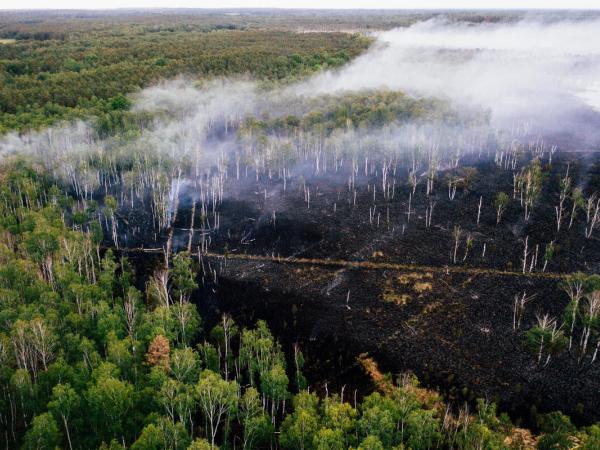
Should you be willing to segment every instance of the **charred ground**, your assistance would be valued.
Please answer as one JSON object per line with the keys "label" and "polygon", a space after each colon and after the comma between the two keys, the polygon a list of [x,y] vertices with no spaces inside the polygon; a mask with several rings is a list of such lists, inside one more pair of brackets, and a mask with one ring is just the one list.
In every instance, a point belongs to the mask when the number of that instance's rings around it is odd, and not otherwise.
{"label": "charred ground", "polygon": [[[382,196],[381,172],[374,168],[357,181],[356,202],[347,185],[347,174],[342,173],[288,180],[284,191],[283,180],[250,174],[231,184],[219,209],[219,227],[193,234],[190,248],[198,261],[199,279],[204,288],[198,300],[204,317],[227,311],[243,324],[265,318],[278,337],[289,347],[298,342],[308,355],[308,374],[322,389],[368,391],[371,387],[356,364],[356,356],[367,351],[390,373],[412,371],[428,386],[438,388],[458,404],[483,397],[497,402],[517,420],[532,426],[536,412],[560,410],[586,424],[597,419],[598,367],[579,363],[566,351],[542,367],[525,344],[524,332],[534,326],[538,315],[562,316],[569,299],[560,288],[565,276],[576,271],[592,272],[598,271],[600,243],[596,237],[584,238],[585,212],[579,212],[571,228],[557,233],[554,206],[558,199],[559,183],[566,170],[587,193],[598,190],[598,154],[559,152],[544,163],[544,188],[527,223],[517,199],[510,203],[498,225],[493,199],[500,190],[512,195],[514,174],[491,161],[482,161],[475,157],[439,175],[440,181],[452,173],[464,174],[466,165],[472,178],[451,201],[442,180],[437,186],[432,226],[425,226],[426,194],[413,196],[410,223],[406,213],[410,187],[400,181],[395,185],[393,199]],[[177,217],[172,229],[173,248],[185,249],[190,243],[190,220],[195,189],[190,185],[181,193]],[[521,270],[525,236],[532,247],[554,241],[557,250],[543,272],[541,262],[533,269]],[[517,329],[513,328],[514,299],[523,293],[533,296]],[[456,264],[452,260],[454,245],[453,230],[458,225],[463,230]],[[399,181],[408,175],[399,167],[395,174]],[[136,246],[156,247],[156,243],[137,241]],[[476,213],[481,198],[483,203],[479,226]],[[467,249],[466,234],[472,235],[473,245]],[[313,192],[308,205],[305,185]],[[195,224],[205,220],[196,210]]]}

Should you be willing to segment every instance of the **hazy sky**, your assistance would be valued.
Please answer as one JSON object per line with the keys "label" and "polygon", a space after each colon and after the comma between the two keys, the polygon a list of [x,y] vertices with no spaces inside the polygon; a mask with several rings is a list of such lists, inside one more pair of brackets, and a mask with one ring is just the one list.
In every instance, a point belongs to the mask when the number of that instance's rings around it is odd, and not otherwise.
{"label": "hazy sky", "polygon": [[310,8],[366,8],[370,9],[383,8],[447,8],[451,9],[460,8],[478,9],[491,8],[554,8],[577,9],[600,9],[600,0],[0,0],[0,9],[27,9],[31,8],[44,9],[102,9],[144,7],[192,8],[241,8],[245,7]]}

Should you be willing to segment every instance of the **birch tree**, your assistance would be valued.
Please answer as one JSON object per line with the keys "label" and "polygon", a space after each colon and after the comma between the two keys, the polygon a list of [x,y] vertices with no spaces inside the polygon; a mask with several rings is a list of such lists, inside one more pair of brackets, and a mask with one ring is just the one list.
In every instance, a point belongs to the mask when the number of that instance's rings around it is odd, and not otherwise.
{"label": "birch tree", "polygon": [[200,379],[196,386],[196,393],[199,405],[210,430],[210,435],[211,445],[214,449],[216,436],[220,425],[223,419],[228,413],[236,408],[238,403],[238,384],[234,381],[226,381],[220,375],[208,370],[204,370],[200,376]]}

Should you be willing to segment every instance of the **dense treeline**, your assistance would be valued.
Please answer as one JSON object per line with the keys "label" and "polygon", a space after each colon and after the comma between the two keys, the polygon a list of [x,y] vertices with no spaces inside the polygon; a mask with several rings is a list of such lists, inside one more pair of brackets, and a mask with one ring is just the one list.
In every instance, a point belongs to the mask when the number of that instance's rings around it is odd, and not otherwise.
{"label": "dense treeline", "polygon": [[[425,11],[361,10],[295,10],[243,9],[237,10],[163,9],[151,11],[122,10],[117,13],[105,10],[92,11],[88,10],[54,11],[0,11],[0,37],[43,40],[55,38],[64,38],[91,30],[95,32],[134,27],[140,31],[153,33],[161,31],[208,31],[218,29],[254,29],[310,31],[386,30],[392,28],[411,25],[417,21],[440,16],[456,21],[485,22],[494,22],[516,20],[525,16],[522,11],[450,12]],[[583,15],[572,11],[570,15],[575,19]],[[546,15],[551,19],[552,13],[547,11]],[[584,16],[588,17],[591,12],[586,11]],[[566,12],[561,12],[561,18]]]}
{"label": "dense treeline", "polygon": [[49,125],[57,120],[105,114],[111,109],[107,107],[116,96],[132,92],[157,80],[185,74],[201,77],[229,76],[247,74],[259,79],[277,80],[285,78],[302,76],[326,67],[335,67],[345,63],[368,47],[369,39],[357,35],[314,33],[299,34],[282,31],[237,31],[223,30],[210,32],[177,30],[152,33],[137,31],[133,28],[123,31],[109,30],[74,37],[64,40],[26,40],[0,45],[0,134],[12,129],[21,130]]}

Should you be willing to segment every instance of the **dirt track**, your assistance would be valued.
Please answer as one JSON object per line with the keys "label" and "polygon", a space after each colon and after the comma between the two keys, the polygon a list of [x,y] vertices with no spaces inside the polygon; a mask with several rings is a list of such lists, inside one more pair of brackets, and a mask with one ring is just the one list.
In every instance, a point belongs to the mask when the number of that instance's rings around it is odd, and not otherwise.
{"label": "dirt track", "polygon": [[511,276],[527,278],[539,278],[560,280],[569,276],[569,274],[561,273],[539,272],[524,273],[512,271],[505,271],[496,269],[460,266],[447,266],[441,267],[385,262],[359,261],[352,261],[308,258],[286,257],[270,256],[264,255],[242,254],[230,253],[226,255],[222,254],[209,252],[205,256],[213,258],[219,258],[254,261],[261,261],[279,263],[307,265],[372,270],[389,270],[418,271],[440,273],[454,273],[477,274]]}

